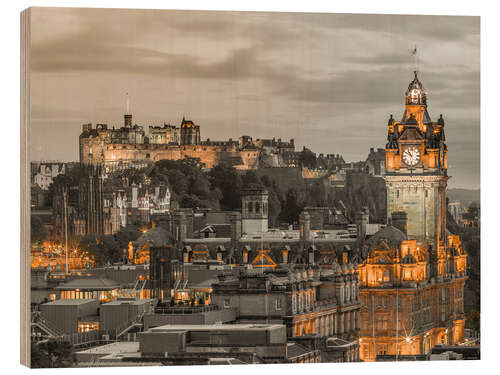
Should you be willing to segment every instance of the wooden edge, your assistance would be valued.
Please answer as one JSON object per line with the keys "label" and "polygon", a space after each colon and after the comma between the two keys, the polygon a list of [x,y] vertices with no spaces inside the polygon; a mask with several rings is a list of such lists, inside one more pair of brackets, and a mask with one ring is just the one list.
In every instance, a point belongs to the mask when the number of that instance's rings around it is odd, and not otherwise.
{"label": "wooden edge", "polygon": [[21,138],[20,143],[20,184],[20,265],[20,331],[21,335],[20,340],[20,363],[25,366],[31,367],[31,351],[30,286],[30,203],[30,149],[29,145],[30,125],[30,55],[31,33],[31,11],[29,8],[20,13],[21,42],[20,45],[20,76],[21,85],[20,112],[20,134]]}

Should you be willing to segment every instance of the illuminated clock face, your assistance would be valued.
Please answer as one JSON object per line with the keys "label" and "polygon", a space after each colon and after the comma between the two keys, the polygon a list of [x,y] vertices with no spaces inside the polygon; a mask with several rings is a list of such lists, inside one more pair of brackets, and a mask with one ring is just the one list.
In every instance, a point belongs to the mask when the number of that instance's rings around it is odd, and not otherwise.
{"label": "illuminated clock face", "polygon": [[420,152],[417,147],[412,146],[405,149],[403,153],[403,160],[407,165],[411,166],[415,166],[420,160]]}
{"label": "illuminated clock face", "polygon": [[418,102],[420,95],[420,90],[416,89],[412,89],[410,93],[411,102],[414,103],[418,103]]}

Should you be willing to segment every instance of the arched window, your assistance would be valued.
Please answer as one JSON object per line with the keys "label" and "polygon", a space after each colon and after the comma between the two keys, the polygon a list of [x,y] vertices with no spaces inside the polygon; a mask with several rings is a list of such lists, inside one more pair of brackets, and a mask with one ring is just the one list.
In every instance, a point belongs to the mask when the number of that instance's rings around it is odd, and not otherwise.
{"label": "arched window", "polygon": [[248,202],[248,212],[253,212],[253,202]]}
{"label": "arched window", "polygon": [[255,211],[256,213],[260,213],[260,204],[261,203],[257,202],[255,204]]}

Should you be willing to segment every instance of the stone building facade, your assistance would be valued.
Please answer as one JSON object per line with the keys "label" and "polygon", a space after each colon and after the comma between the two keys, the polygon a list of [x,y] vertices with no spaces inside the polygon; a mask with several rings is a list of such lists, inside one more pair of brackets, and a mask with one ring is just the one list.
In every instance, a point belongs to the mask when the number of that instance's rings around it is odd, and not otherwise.
{"label": "stone building facade", "polygon": [[169,124],[164,124],[163,127],[157,126],[149,126],[149,144],[179,144],[181,136],[180,135],[180,128]]}
{"label": "stone building facade", "polygon": [[447,151],[444,133],[444,122],[442,115],[437,122],[432,122],[427,110],[427,94],[415,71],[415,78],[410,84],[405,96],[406,108],[401,122],[396,122],[392,116],[389,120],[388,141],[385,152],[386,158],[387,212],[389,218],[389,225],[368,238],[364,245],[364,259],[359,268],[361,311],[361,360],[375,361],[378,355],[419,355],[428,353],[435,344],[453,344],[462,342],[465,322],[463,306],[463,292],[466,276],[467,255],[458,236],[450,234],[446,228],[446,221]]}

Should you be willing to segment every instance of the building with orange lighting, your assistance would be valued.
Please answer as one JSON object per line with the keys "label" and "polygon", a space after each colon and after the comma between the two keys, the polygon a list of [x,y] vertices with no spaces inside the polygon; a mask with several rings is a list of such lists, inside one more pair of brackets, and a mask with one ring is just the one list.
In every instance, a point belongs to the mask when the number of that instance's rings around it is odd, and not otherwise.
{"label": "building with orange lighting", "polygon": [[401,356],[426,354],[437,344],[456,344],[462,341],[465,322],[463,296],[466,273],[467,256],[459,237],[446,230],[446,218],[447,154],[444,131],[444,121],[442,114],[436,123],[430,120],[427,103],[427,95],[416,71],[405,95],[405,110],[401,121],[397,122],[391,114],[388,124],[388,141],[385,151],[386,158],[387,214],[390,218],[388,225],[380,230],[364,242],[364,259],[359,268],[361,310],[360,356],[363,361],[374,361],[378,355],[390,355]]}

